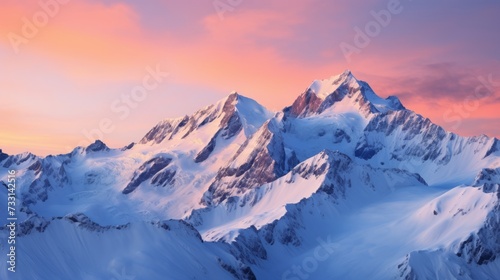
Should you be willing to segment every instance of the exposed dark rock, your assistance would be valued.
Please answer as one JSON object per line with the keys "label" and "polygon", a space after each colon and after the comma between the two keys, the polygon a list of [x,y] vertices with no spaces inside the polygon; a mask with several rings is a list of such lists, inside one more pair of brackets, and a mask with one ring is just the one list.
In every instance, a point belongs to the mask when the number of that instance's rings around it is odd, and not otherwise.
{"label": "exposed dark rock", "polygon": [[295,117],[302,116],[307,114],[311,112],[316,112],[320,106],[323,100],[318,97],[315,93],[308,89],[307,91],[300,95],[294,102],[288,111],[291,117]]}
{"label": "exposed dark rock", "polygon": [[326,179],[322,184],[319,190],[331,196],[336,199],[341,198],[345,198],[346,189],[351,187],[351,182],[349,178],[349,173],[352,168],[352,160],[347,156],[343,154],[337,152],[325,151],[323,157],[327,157],[328,163],[328,168],[323,166],[317,171],[325,172],[326,169]]}
{"label": "exposed dark rock", "polygon": [[140,184],[147,180],[151,178],[161,170],[169,165],[172,160],[171,158],[166,158],[159,156],[161,157],[156,157],[149,160],[139,167],[139,169],[134,173],[133,177],[130,182],[122,192],[124,194],[128,194],[135,190]]}
{"label": "exposed dark rock", "polygon": [[152,177],[151,183],[155,185],[165,186],[168,184],[172,185],[175,181],[174,176],[175,178],[176,172],[176,170],[174,170],[164,169]]}
{"label": "exposed dark rock", "polygon": [[197,129],[221,117],[219,125],[219,129],[216,134],[202,151],[201,150],[194,161],[201,162],[208,158],[216,143],[216,136],[220,136],[225,139],[229,139],[240,132],[242,128],[240,117],[236,111],[236,106],[239,96],[235,93],[228,96],[221,108],[211,105],[197,112],[191,116],[186,116],[179,120],[165,120],[161,122],[148,132],[139,143],[143,144],[151,142],[157,144],[167,139],[171,139],[178,134],[182,133],[181,139],[184,139]]}
{"label": "exposed dark rock", "polygon": [[[493,143],[489,149],[486,153],[484,157],[485,158],[491,155],[496,152],[500,151],[500,141],[496,138],[495,138]],[[1,162],[1,158],[0,160]]]}
{"label": "exposed dark rock", "polygon": [[269,224],[268,224],[261,229],[260,232],[267,243],[271,245],[274,244],[275,241],[274,236],[274,231],[276,226],[278,222],[278,220],[276,220]]}
{"label": "exposed dark rock", "polygon": [[483,246],[477,236],[471,235],[468,239],[461,243],[459,250],[456,255],[459,257],[465,257],[468,263],[474,262],[479,265],[486,264],[496,259],[496,254],[490,249]]}
{"label": "exposed dark rock", "polygon": [[497,191],[500,187],[499,188],[500,182],[500,168],[493,169],[489,168],[484,168],[486,169],[481,170],[477,176],[476,177],[473,183],[473,186],[481,187],[482,186],[485,193],[497,192]]}
{"label": "exposed dark rock", "polygon": [[167,223],[163,222],[159,224],[159,227],[163,228],[164,230],[169,231],[172,229],[170,227]]}
{"label": "exposed dark rock", "polygon": [[4,154],[1,148],[0,151],[0,162],[2,162],[4,160],[9,157],[9,155],[5,153]]}
{"label": "exposed dark rock", "polygon": [[210,141],[207,146],[206,146],[199,152],[195,158],[195,162],[198,163],[205,161],[213,151],[215,149],[216,143],[217,134],[213,137],[212,137]]}
{"label": "exposed dark rock", "polygon": [[[74,214],[71,214],[66,216],[62,218],[63,219],[77,225],[78,227],[83,228],[89,231],[102,232],[113,229],[118,230],[120,230],[129,226],[129,224],[114,226],[102,226],[97,223],[96,223],[89,218],[89,217],[82,213],[78,213]],[[57,219],[62,219],[60,217],[58,218],[54,218]]]}
{"label": "exposed dark rock", "polygon": [[222,259],[218,258],[218,262],[221,267],[230,273],[236,278],[234,279],[249,280],[255,280],[257,279],[250,267],[240,263],[238,268],[234,268],[234,267],[224,262]]}
{"label": "exposed dark rock", "polygon": [[[442,149],[442,141],[446,140],[447,134],[445,130],[434,124],[428,119],[407,110],[402,110],[398,111],[390,111],[376,115],[368,124],[365,129],[364,135],[358,142],[355,153],[356,157],[366,159],[370,159],[380,151],[383,147],[377,140],[371,138],[372,133],[382,133],[387,136],[392,135],[397,128],[401,131],[398,136],[403,141],[396,141],[398,145],[393,152],[393,159],[402,160],[408,156],[421,158],[423,160],[437,161],[441,164],[447,164],[451,159],[451,155],[449,155],[447,149]],[[416,138],[421,139],[418,143],[414,141],[411,145],[407,145],[412,140]]]}
{"label": "exposed dark rock", "polygon": [[98,140],[97,139],[94,143],[85,148],[85,150],[87,153],[91,152],[108,151],[110,150],[102,141]]}
{"label": "exposed dark rock", "polygon": [[[466,240],[461,243],[456,255],[465,259],[469,263],[475,263],[479,265],[487,264],[497,259],[500,255],[500,202],[497,200],[495,207],[488,215],[484,224],[476,233],[472,233]],[[500,193],[499,185],[497,184],[496,192]],[[498,194],[497,197],[500,197]]]}
{"label": "exposed dark rock", "polygon": [[230,265],[224,262],[219,258],[218,257],[218,262],[221,267],[225,270],[229,272],[235,279],[239,279],[237,271]]}
{"label": "exposed dark rock", "polygon": [[368,144],[368,143],[366,139],[361,142],[358,143],[355,149],[355,156],[359,158],[367,160],[370,159],[383,149],[383,147],[380,143],[376,142],[372,144]]}
{"label": "exposed dark rock", "polygon": [[238,236],[233,244],[240,253],[240,258],[249,263],[254,264],[256,263],[256,259],[267,260],[267,251],[263,245],[258,233],[257,229],[253,226],[251,227],[243,231]]}
{"label": "exposed dark rock", "polygon": [[303,225],[302,216],[302,208],[306,202],[306,199],[302,199],[298,204],[290,206],[290,208],[287,207],[287,213],[280,219],[276,220],[271,223],[264,226],[258,231],[259,236],[268,244],[275,244],[276,242],[280,243],[284,245],[289,245],[297,247],[303,244],[298,231],[304,229]]}
{"label": "exposed dark rock", "polygon": [[[189,120],[186,126],[187,128],[187,132],[182,136],[182,140],[183,139],[196,129],[197,129],[207,124],[212,122],[218,117],[220,112],[219,111],[214,109],[215,105],[210,105],[210,106],[204,109],[197,112],[196,114],[189,118]],[[200,122],[201,118],[202,119],[204,120]]]}
{"label": "exposed dark rock", "polygon": [[18,236],[24,236],[29,234],[33,232],[33,231],[40,232],[44,232],[47,227],[50,223],[50,221],[48,221],[43,218],[36,215],[32,215],[29,219],[20,223],[19,224],[19,229],[17,235]]}
{"label": "exposed dark rock", "polygon": [[148,143],[152,141],[156,144],[160,143],[172,132],[174,128],[172,126],[171,122],[168,120],[164,120],[151,129],[139,142],[140,144],[144,144]]}
{"label": "exposed dark rock", "polygon": [[21,154],[10,156],[6,159],[3,165],[4,168],[8,168],[15,164],[18,165],[20,165],[25,162],[30,160],[34,160],[37,158],[34,154],[30,153],[25,153]]}
{"label": "exposed dark rock", "polygon": [[181,128],[187,125],[189,120],[189,117],[188,116],[184,116],[184,117],[177,126],[176,128]]}
{"label": "exposed dark rock", "polygon": [[240,132],[242,128],[242,124],[239,115],[235,111],[227,121],[227,124],[224,119],[222,120],[221,124],[225,124],[221,132],[221,137],[225,139],[229,139],[231,138]]}
{"label": "exposed dark rock", "polygon": [[59,182],[61,187],[66,184],[70,183],[68,175],[64,166],[65,166],[64,162],[60,167],[58,171],[58,175],[57,178]]}
{"label": "exposed dark rock", "polygon": [[151,129],[144,137],[144,138],[140,140],[139,144],[144,144],[150,142],[150,141],[154,141],[154,143],[159,143],[165,139],[166,135],[172,131],[172,127],[171,127],[170,123],[166,122],[159,124]]}
{"label": "exposed dark rock", "polygon": [[183,220],[176,220],[170,219],[172,220],[168,220],[156,222],[151,222],[151,224],[159,228],[161,228],[167,231],[177,232],[178,233],[182,235],[189,234],[187,235],[192,236],[196,238],[200,243],[204,243],[204,242],[201,236],[197,230],[192,225],[187,222]]}
{"label": "exposed dark rock", "polygon": [[132,149],[135,145],[134,141],[133,143],[131,143],[120,150],[124,151]]}
{"label": "exposed dark rock", "polygon": [[324,101],[320,106],[317,111],[319,113],[323,112],[337,102],[341,101],[344,97],[350,93],[351,93],[355,92],[353,91],[354,89],[349,87],[346,85],[340,85],[339,88],[326,97]]}
{"label": "exposed dark rock", "polygon": [[[236,111],[236,107],[235,106],[238,101],[239,97],[237,93],[232,93],[234,94],[229,95],[224,104],[222,108],[218,113],[223,116],[219,124],[219,130],[215,134],[210,140],[208,144],[199,152],[195,158],[195,162],[199,163],[204,161],[208,158],[215,148],[216,144],[216,140],[219,136],[225,139],[229,139],[238,134],[242,129],[242,123],[239,115]],[[202,126],[218,117],[220,115],[212,113],[203,120],[198,127]]]}
{"label": "exposed dark rock", "polygon": [[3,166],[4,168],[8,168],[12,165],[14,161],[13,157],[8,157],[6,161],[4,162]]}
{"label": "exposed dark rock", "polygon": [[38,160],[33,163],[33,164],[28,167],[28,170],[31,170],[35,172],[35,175],[37,175],[41,172],[42,168],[42,165],[41,160]]}
{"label": "exposed dark rock", "polygon": [[281,244],[288,245],[292,245],[297,247],[301,245],[301,243],[300,239],[299,239],[295,228],[293,227],[288,227],[284,229],[279,236],[279,241]]}
{"label": "exposed dark rock", "polygon": [[346,71],[339,76],[337,80],[333,81],[332,80],[332,84],[339,84],[338,88],[333,92],[328,95],[324,100],[320,98],[310,89],[308,89],[295,100],[291,107],[284,109],[285,117],[291,116],[292,117],[303,117],[317,113],[320,113],[330,107],[335,103],[342,100],[346,95],[352,96],[361,89],[355,88],[349,86],[346,82],[350,80],[350,78],[354,78],[350,72],[351,71]]}
{"label": "exposed dark rock", "polygon": [[[222,133],[225,139],[229,139],[238,132],[239,128],[237,127],[241,126],[241,122],[239,120],[239,116],[237,115],[235,106],[238,100],[239,96],[236,92],[228,96],[223,106],[220,110],[214,110],[214,105],[212,105],[203,110],[198,111],[191,119],[188,125],[190,127],[186,134],[184,134],[182,138],[187,137],[190,133],[196,129],[205,125],[213,121],[222,115],[223,116],[220,122],[219,126],[221,129],[227,131]],[[203,119],[203,121],[199,122],[200,119]],[[221,132],[219,130],[217,133]]]}
{"label": "exposed dark rock", "polygon": [[[206,204],[216,203],[217,204],[231,196],[234,193],[240,193],[247,189],[262,185],[284,175],[292,166],[287,165],[287,163],[295,163],[295,160],[290,161],[287,157],[284,148],[283,140],[281,134],[271,131],[277,131],[276,124],[270,124],[266,125],[259,132],[255,134],[243,144],[237,152],[233,160],[238,159],[245,149],[252,149],[250,155],[246,158],[246,162],[238,166],[231,166],[220,169],[214,181],[209,188],[202,202]],[[252,143],[250,148],[249,143]]]}
{"label": "exposed dark rock", "polygon": [[352,142],[351,141],[351,138],[344,130],[340,129],[336,129],[334,132],[333,139],[333,143],[337,144],[342,142],[345,141],[348,143]]}
{"label": "exposed dark rock", "polygon": [[46,178],[38,178],[33,181],[28,188],[28,192],[26,192],[22,194],[23,198],[23,203],[25,203],[25,205],[34,204],[35,204],[39,201],[46,201],[48,198],[48,192],[52,190],[53,190],[53,188],[50,181]]}
{"label": "exposed dark rock", "polygon": [[292,151],[290,155],[288,155],[288,158],[286,162],[285,169],[286,171],[290,170],[294,167],[298,165],[300,162],[300,161],[297,157],[295,151]]}
{"label": "exposed dark rock", "polygon": [[[477,233],[473,233],[464,241],[460,245],[460,247],[456,255],[465,259],[469,263],[475,263],[479,265],[486,264],[495,260],[500,256],[500,200],[498,200],[492,211],[488,215],[484,224]],[[485,168],[476,177],[473,185],[477,187],[482,187],[482,191],[486,193],[496,193],[497,198],[500,199],[500,168],[494,169]]]}
{"label": "exposed dark rock", "polygon": [[418,279],[415,273],[415,272],[409,264],[409,260],[410,256],[408,255],[407,254],[405,261],[399,264],[397,267],[400,273],[399,276],[401,279],[408,280],[416,280]]}
{"label": "exposed dark rock", "polygon": [[[181,130],[185,128],[190,122],[191,118],[187,116],[184,116],[182,120],[177,124],[171,133],[169,137],[169,139],[172,139],[174,135],[175,135]],[[156,143],[160,143],[163,139],[162,139]]]}
{"label": "exposed dark rock", "polygon": [[99,176],[95,173],[91,171],[86,173],[85,174],[85,184],[94,184],[96,181],[98,177]]}

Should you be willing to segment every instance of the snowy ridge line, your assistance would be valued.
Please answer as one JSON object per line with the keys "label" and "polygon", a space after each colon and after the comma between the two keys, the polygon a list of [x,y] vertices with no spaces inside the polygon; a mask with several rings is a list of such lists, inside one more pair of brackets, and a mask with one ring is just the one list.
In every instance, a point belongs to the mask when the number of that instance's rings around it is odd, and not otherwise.
{"label": "snowy ridge line", "polygon": [[[499,209],[500,147],[498,139],[485,136],[463,137],[445,130],[428,119],[404,107],[396,97],[380,98],[367,83],[356,79],[349,70],[328,79],[315,81],[289,106],[278,112],[271,112],[253,100],[235,92],[215,103],[186,116],[161,121],[136,143],[120,148],[111,148],[98,139],[87,147],[78,147],[66,154],[42,157],[29,153],[10,155],[0,152],[0,181],[5,185],[8,169],[16,170],[18,217],[21,226],[19,251],[31,258],[22,260],[20,265],[33,267],[33,271],[23,270],[18,279],[36,279],[36,273],[55,279],[69,279],[76,275],[89,279],[111,279],[121,274],[131,275],[139,279],[162,279],[171,272],[173,279],[207,279],[208,275],[222,279],[301,279],[306,276],[312,279],[426,279],[492,279],[500,273]],[[323,249],[318,249],[318,240],[325,241],[333,253],[326,258]],[[0,188],[0,200],[6,201],[6,188]],[[5,213],[0,211],[0,219],[6,220]],[[88,276],[88,268],[96,271]],[[0,278],[7,278],[0,270]]]}

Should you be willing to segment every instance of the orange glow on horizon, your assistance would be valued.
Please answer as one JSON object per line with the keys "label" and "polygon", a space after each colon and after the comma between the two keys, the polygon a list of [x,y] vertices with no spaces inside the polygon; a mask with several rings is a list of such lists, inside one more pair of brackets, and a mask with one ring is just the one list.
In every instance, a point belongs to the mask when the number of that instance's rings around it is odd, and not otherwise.
{"label": "orange glow on horizon", "polygon": [[[443,114],[446,110],[463,103],[468,93],[447,92],[461,81],[474,89],[474,75],[460,72],[466,68],[478,75],[491,75],[500,82],[499,59],[475,54],[476,61],[464,55],[472,52],[466,50],[452,57],[451,53],[458,52],[457,42],[445,39],[438,43],[431,35],[441,30],[430,22],[427,27],[423,22],[412,34],[419,39],[408,43],[413,37],[402,37],[395,29],[405,27],[404,14],[393,19],[396,23],[388,26],[348,63],[338,46],[340,42],[353,42],[353,26],[362,26],[371,19],[369,10],[359,12],[359,4],[340,4],[334,8],[327,3],[314,5],[292,0],[285,6],[277,0],[268,1],[267,6],[257,3],[244,3],[225,13],[222,20],[210,3],[194,6],[188,1],[181,3],[153,3],[139,7],[129,1],[72,1],[52,7],[54,13],[42,27],[33,22],[33,15],[47,13],[39,3],[60,3],[55,0],[37,2],[5,0],[0,12],[0,59],[2,63],[0,81],[0,96],[6,107],[2,112],[8,117],[0,122],[0,148],[10,154],[29,151],[42,155],[67,152],[81,142],[83,129],[94,128],[98,120],[112,115],[110,104],[142,81],[147,66],[159,65],[171,74],[167,82],[153,92],[149,99],[135,109],[132,116],[125,122],[117,122],[117,132],[106,136],[106,143],[113,147],[120,147],[138,139],[160,118],[189,114],[198,106],[211,104],[234,89],[276,112],[289,104],[315,79],[324,79],[350,68],[357,78],[368,82],[380,96],[399,95],[405,106],[450,130],[466,135],[481,133],[499,137],[496,120],[500,119],[500,83],[493,85],[494,91],[489,97],[479,100],[480,107],[468,113],[459,126],[446,121]],[[28,19],[37,29],[36,34],[17,45],[19,53],[14,52],[12,33],[23,37],[23,18]],[[423,83],[422,78],[432,79],[436,74],[425,68],[435,64],[444,64],[431,69],[443,72],[443,83]],[[178,18],[172,5],[188,13]],[[447,63],[454,59],[462,64]]]}

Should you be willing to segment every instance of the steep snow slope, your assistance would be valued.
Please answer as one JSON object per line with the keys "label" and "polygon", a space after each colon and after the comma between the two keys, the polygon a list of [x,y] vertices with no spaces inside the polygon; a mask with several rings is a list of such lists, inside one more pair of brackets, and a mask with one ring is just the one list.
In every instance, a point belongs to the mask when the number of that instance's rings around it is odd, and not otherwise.
{"label": "steep snow slope", "polygon": [[237,230],[253,226],[258,228],[271,223],[285,214],[287,205],[297,203],[303,199],[307,198],[317,192],[326,192],[340,204],[340,200],[350,197],[358,203],[362,204],[387,194],[396,188],[415,185],[426,186],[425,181],[417,174],[411,174],[403,170],[391,169],[374,169],[369,166],[357,165],[347,156],[338,152],[333,152],[327,150],[299,164],[286,175],[273,182],[248,190],[239,196],[234,196],[215,207],[209,207],[204,209],[196,210],[188,220],[199,229],[205,240],[215,240],[224,239],[231,242],[237,235]]}
{"label": "steep snow slope", "polygon": [[[464,186],[447,190],[447,188],[408,187],[396,189],[383,197],[362,203],[352,197],[348,197],[339,204],[338,200],[320,191],[298,203],[287,207],[287,213],[276,221],[259,229],[250,228],[241,232],[234,243],[242,252],[242,258],[247,260],[259,279],[394,279],[400,277],[410,279],[450,279],[451,274],[458,279],[494,279],[500,270],[500,264],[496,256],[500,255],[498,234],[500,217],[498,188],[492,192],[485,192],[483,188],[474,186]],[[258,254],[251,253],[258,247]]]}
{"label": "steep snow slope", "polygon": [[453,189],[429,203],[417,212],[416,215],[420,214],[420,224],[424,224],[427,220],[431,220],[428,213],[431,208],[438,221],[420,234],[419,239],[424,239],[436,240],[444,245],[440,247],[430,247],[409,253],[399,266],[400,276],[406,279],[421,279],[434,278],[447,279],[451,278],[462,279],[497,279],[500,267],[500,169],[485,169],[478,174],[472,187],[461,187]]}
{"label": "steep snow slope", "polygon": [[[48,221],[30,219],[17,239],[17,249],[18,261],[15,274],[7,271],[7,262],[0,263],[0,278],[6,279],[137,279],[255,279],[252,271],[233,256],[228,245],[220,243],[204,243],[199,235],[190,225],[180,221],[168,221],[153,223],[141,222],[119,226],[103,227],[93,222],[80,213]],[[6,248],[2,247],[0,251],[2,255],[7,255]]]}

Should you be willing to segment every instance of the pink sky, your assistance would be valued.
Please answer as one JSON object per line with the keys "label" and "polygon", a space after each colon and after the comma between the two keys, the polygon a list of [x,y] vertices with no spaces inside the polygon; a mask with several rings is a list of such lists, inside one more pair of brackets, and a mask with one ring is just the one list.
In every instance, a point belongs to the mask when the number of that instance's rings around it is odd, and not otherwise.
{"label": "pink sky", "polygon": [[[482,134],[499,137],[500,102],[500,40],[498,33],[500,5],[497,1],[399,1],[395,0],[381,1],[292,1],[278,0],[264,1],[232,0],[210,1],[140,1],[90,0],[84,1],[58,0],[23,1],[3,0],[0,12],[0,91],[3,116],[0,120],[0,148],[10,154],[30,151],[40,155],[66,153],[76,146],[90,143],[85,134],[99,128],[103,119],[109,133],[102,133],[102,140],[112,147],[120,147],[139,139],[162,118],[182,116],[212,103],[235,90],[276,111],[288,105],[315,79],[323,79],[350,69],[358,79],[366,80],[380,96],[397,95],[406,107],[423,115],[447,129],[466,136]],[[169,73],[139,102],[126,103],[121,99],[143,83],[148,67]],[[356,30],[372,26],[377,13],[386,21],[371,30],[372,36],[360,46],[355,44]],[[341,48],[342,42],[359,48],[347,60]],[[26,28],[25,19],[34,25],[35,31]]]}

